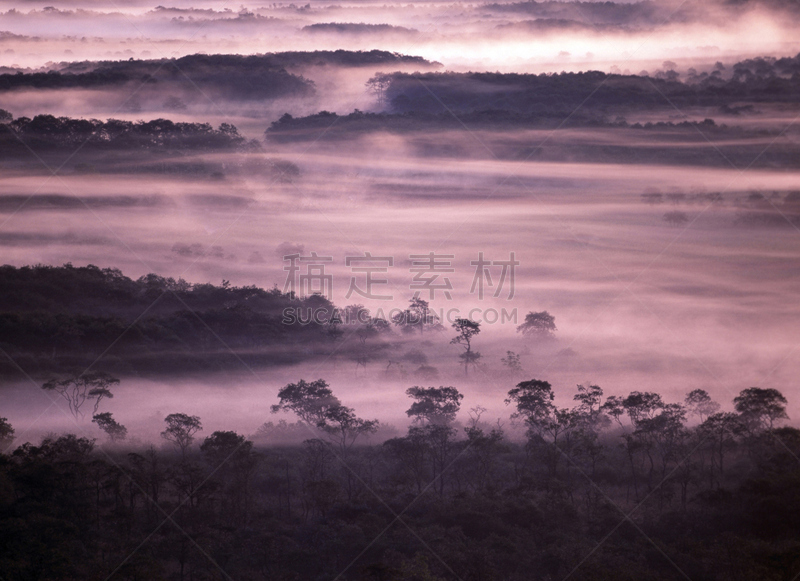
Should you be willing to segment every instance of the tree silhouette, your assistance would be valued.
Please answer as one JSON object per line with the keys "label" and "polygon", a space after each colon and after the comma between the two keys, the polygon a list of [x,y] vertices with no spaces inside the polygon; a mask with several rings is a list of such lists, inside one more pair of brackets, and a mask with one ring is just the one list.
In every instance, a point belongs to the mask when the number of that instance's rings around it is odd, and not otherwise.
{"label": "tree silhouette", "polygon": [[734,398],[735,410],[739,412],[745,422],[752,430],[763,429],[772,429],[776,420],[789,418],[786,412],[787,399],[777,390],[772,388],[765,388],[752,387],[741,391],[739,395]]}
{"label": "tree silhouette", "polygon": [[93,415],[92,422],[97,424],[108,436],[111,441],[114,442],[120,441],[126,439],[127,435],[127,428],[116,421],[112,416],[112,412],[105,412]]}
{"label": "tree silhouette", "polygon": [[0,450],[5,451],[5,449],[13,443],[14,439],[15,430],[5,417],[0,417]]}
{"label": "tree silhouette", "polygon": [[161,434],[162,438],[170,441],[180,449],[182,457],[185,457],[188,448],[194,440],[194,436],[197,432],[202,430],[202,425],[198,416],[191,416],[181,413],[174,413],[167,416],[165,420],[167,427]]}
{"label": "tree silhouette", "polygon": [[566,408],[558,408],[554,403],[554,395],[550,382],[534,379],[520,383],[508,392],[508,398],[504,401],[508,404],[515,403],[516,410],[512,415],[512,419],[522,418],[528,429],[528,437],[533,445],[544,443],[549,445],[544,452],[549,464],[551,478],[557,475],[559,459],[562,453],[559,449],[559,438],[577,425],[577,414]]}
{"label": "tree silhouette", "polygon": [[100,402],[105,398],[112,398],[111,387],[118,385],[121,381],[104,372],[89,372],[78,376],[60,380],[51,380],[43,384],[42,388],[60,394],[68,403],[70,411],[76,419],[85,417],[81,409],[87,401],[94,401],[93,413],[97,413]]}
{"label": "tree silhouette", "polygon": [[342,405],[339,399],[335,397],[325,381],[320,379],[311,383],[301,380],[295,384],[289,384],[279,391],[280,403],[271,407],[273,414],[282,411],[292,411],[303,421],[322,430],[344,455],[359,437],[377,431],[379,424],[378,420],[365,420],[357,417],[353,409]]}
{"label": "tree silhouette", "polygon": [[365,83],[365,86],[369,92],[377,97],[377,101],[378,107],[383,108],[386,100],[385,98],[386,92],[391,83],[392,76],[379,71]]}
{"label": "tree silhouette", "polygon": [[529,312],[526,316],[525,321],[517,327],[517,331],[528,337],[543,339],[552,338],[557,330],[554,317],[546,311],[540,312]]}
{"label": "tree silhouette", "polygon": [[341,406],[340,400],[334,396],[326,381],[321,379],[311,382],[307,382],[302,379],[296,383],[291,383],[282,388],[278,393],[279,403],[270,407],[273,414],[283,411],[290,411],[294,413],[303,421],[313,426],[324,423],[328,410]]}
{"label": "tree silhouette", "polygon": [[521,418],[525,421],[535,423],[549,416],[553,408],[554,395],[551,384],[546,381],[533,379],[528,381],[521,382],[508,392],[508,397],[505,401],[506,405],[514,403],[517,410],[511,414],[512,420]]}
{"label": "tree silhouette", "polygon": [[689,412],[699,417],[701,424],[710,416],[714,414],[720,409],[720,405],[712,400],[708,393],[702,389],[695,389],[687,394],[684,401]]}
{"label": "tree silhouette", "polygon": [[480,323],[464,318],[458,317],[452,325],[452,327],[458,334],[451,340],[450,344],[458,344],[463,346],[466,351],[458,356],[464,361],[465,375],[468,374],[468,369],[470,365],[475,365],[481,356],[480,352],[472,351],[471,340],[480,333]]}
{"label": "tree silhouette", "polygon": [[408,416],[413,418],[414,423],[425,424],[449,424],[453,422],[460,408],[460,403],[464,396],[454,387],[450,386],[430,387],[426,388],[415,386],[406,390],[407,395],[416,400],[406,412]]}
{"label": "tree silhouette", "polygon": [[501,361],[506,368],[510,376],[515,377],[523,374],[524,371],[520,359],[520,355],[514,352],[509,350],[504,358],[501,358]]}
{"label": "tree silhouette", "polygon": [[392,322],[397,326],[405,333],[411,333],[416,329],[422,335],[426,329],[435,330],[441,330],[442,328],[437,315],[431,313],[429,303],[423,299],[416,297],[410,298],[409,307],[399,313],[395,314],[392,318]]}
{"label": "tree silhouette", "polygon": [[341,405],[330,408],[327,412],[324,421],[317,425],[328,434],[333,443],[338,446],[341,453],[345,454],[360,436],[374,433],[378,430],[379,424],[378,420],[365,420],[356,416],[353,409],[345,406]]}

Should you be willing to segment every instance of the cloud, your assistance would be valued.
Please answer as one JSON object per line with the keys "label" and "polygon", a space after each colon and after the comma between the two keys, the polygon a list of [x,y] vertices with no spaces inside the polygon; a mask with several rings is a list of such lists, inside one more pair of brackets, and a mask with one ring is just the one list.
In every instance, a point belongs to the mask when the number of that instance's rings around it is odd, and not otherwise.
{"label": "cloud", "polygon": [[293,243],[285,241],[277,246],[274,254],[282,258],[284,256],[294,254],[303,254],[305,246],[303,244]]}
{"label": "cloud", "polygon": [[201,243],[192,243],[190,244],[177,242],[172,246],[171,251],[176,254],[183,257],[204,257],[219,259],[235,260],[235,256],[231,255],[225,255],[223,247],[218,245],[214,245],[207,249]]}
{"label": "cloud", "polygon": [[69,232],[65,233],[16,232],[0,232],[0,246],[23,247],[28,246],[73,245],[104,246],[116,246],[118,242],[102,236],[78,234]]}
{"label": "cloud", "polygon": [[30,196],[24,195],[0,195],[0,212],[21,211],[64,210],[80,210],[110,208],[129,208],[140,207],[151,208],[169,204],[167,197],[157,195],[143,196],[130,196],[126,195],[79,197],[75,195],[57,194],[35,194]]}

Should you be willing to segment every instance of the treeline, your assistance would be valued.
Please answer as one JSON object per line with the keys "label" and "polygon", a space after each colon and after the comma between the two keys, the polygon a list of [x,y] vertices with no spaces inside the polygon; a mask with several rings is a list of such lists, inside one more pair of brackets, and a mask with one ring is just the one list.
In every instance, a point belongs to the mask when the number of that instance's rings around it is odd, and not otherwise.
{"label": "treeline", "polygon": [[567,116],[580,106],[596,113],[621,110],[640,111],[678,107],[709,106],[720,107],[740,102],[773,103],[793,103],[800,97],[800,55],[779,59],[753,59],[737,63],[730,78],[723,78],[722,69],[715,69],[711,74],[694,72],[682,83],[677,72],[671,71],[655,76],[608,74],[597,71],[551,74],[492,73],[488,72],[396,73],[378,75],[372,81],[372,86],[393,113],[413,112],[471,111],[489,108],[528,114],[560,114]]}
{"label": "treeline", "polygon": [[[705,23],[721,17],[735,17],[743,11],[754,7],[786,13],[789,18],[796,17],[798,10],[798,4],[792,0],[726,0],[717,4],[707,5],[696,3],[687,3],[674,7],[647,0],[629,3],[604,1],[605,2],[568,2],[547,0],[540,2],[533,0],[524,0],[519,2],[501,3],[493,3],[482,6],[482,10],[502,14],[511,14],[528,15],[537,19],[531,22],[543,21],[549,22],[568,21],[578,27],[587,27],[587,21],[593,30],[602,31],[605,27],[626,30],[651,30],[671,22],[700,22]],[[720,10],[726,10],[721,16]]]}
{"label": "treeline", "polygon": [[[662,5],[651,1],[636,2],[631,4],[610,2],[577,2],[573,3],[552,1],[539,2],[535,1],[492,3],[485,5],[484,9],[491,12],[525,14],[535,17],[540,20],[570,21],[575,22],[576,13],[592,23],[630,26],[635,25],[651,25],[660,24],[667,18],[675,15]],[[689,7],[681,7],[680,14],[685,14]]]}
{"label": "treeline", "polygon": [[299,76],[289,73],[280,65],[268,57],[229,55],[202,55],[198,54],[174,59],[113,61],[97,63],[80,63],[66,66],[62,70],[37,73],[0,74],[0,91],[28,88],[39,89],[58,89],[81,88],[92,89],[121,87],[129,83],[144,84],[143,90],[165,92],[186,88],[198,90],[233,100],[271,99],[292,96],[296,97],[314,94],[314,83]]}
{"label": "treeline", "polygon": [[196,123],[176,122],[166,119],[133,122],[113,119],[105,121],[94,119],[78,119],[42,114],[33,118],[21,117],[0,123],[0,147],[5,155],[26,155],[32,149],[38,153],[65,150],[72,152],[77,148],[99,151],[117,150],[152,151],[191,150],[231,150],[258,147],[258,144],[249,144],[234,125],[222,123],[217,130],[207,123]]}
{"label": "treeline", "polygon": [[740,136],[746,132],[736,128],[717,125],[713,119],[707,119],[701,122],[686,121],[678,122],[665,122],[629,123],[622,117],[610,119],[587,112],[578,111],[567,118],[556,112],[545,112],[541,114],[526,114],[500,109],[487,109],[471,111],[455,116],[449,112],[434,113],[414,111],[402,113],[375,113],[363,112],[357,109],[346,115],[325,111],[303,117],[294,117],[287,113],[272,123],[265,133],[265,139],[274,141],[308,139],[318,139],[320,131],[324,129],[326,138],[349,138],[354,133],[377,131],[410,132],[430,130],[463,129],[465,123],[471,128],[486,129],[532,128],[539,129],[582,127],[660,129],[701,129],[718,134],[733,134]]}
{"label": "treeline", "polygon": [[[0,457],[0,569],[7,580],[127,579],[174,580],[231,578],[235,579],[472,580],[628,579],[669,580],[792,579],[800,568],[800,497],[800,429],[779,426],[786,417],[786,398],[775,389],[747,388],[733,399],[733,411],[726,412],[702,390],[691,391],[682,402],[670,403],[653,391],[606,397],[598,385],[578,386],[571,406],[559,407],[550,383],[535,379],[520,382],[508,392],[506,404],[525,437],[510,439],[502,421],[489,425],[479,405],[458,423],[464,396],[454,387],[410,387],[409,431],[381,443],[368,440],[378,422],[360,418],[321,381],[289,383],[279,391],[273,412],[292,411],[299,419],[292,429],[306,433],[303,445],[280,446],[271,422],[256,443],[233,431],[216,431],[201,439],[202,418],[182,413],[168,414],[161,436],[168,447],[124,447],[124,435],[108,413],[94,416],[114,444],[98,446],[93,439],[71,435],[46,437],[39,445],[26,443]],[[14,428],[0,419],[0,440],[9,445]]]}
{"label": "treeline", "polygon": [[314,82],[289,72],[287,68],[300,69],[311,66],[340,66],[353,67],[373,65],[414,65],[424,68],[441,66],[424,58],[380,50],[362,51],[337,50],[333,51],[298,51],[252,55],[213,55],[195,54],[179,58],[165,59],[109,61],[86,61],[64,64],[52,71],[0,74],[0,92],[23,89],[104,89],[120,87],[130,83],[143,84],[145,94],[154,90],[168,92],[183,88],[196,89],[232,100],[253,100],[308,96],[315,93]]}
{"label": "treeline", "polygon": [[[406,145],[420,157],[450,157],[454,158],[485,157],[488,149],[493,157],[500,159],[579,163],[656,164],[660,165],[730,167],[797,168],[800,148],[789,142],[776,143],[765,152],[762,141],[764,137],[777,138],[777,131],[756,130],[716,123],[712,118],[699,121],[629,123],[622,117],[609,117],[593,111],[580,109],[572,114],[565,112],[522,113],[497,109],[456,112],[365,113],[357,110],[347,116],[325,111],[298,119],[286,113],[266,130],[265,140],[279,143],[327,140],[348,140],[373,132],[387,132],[407,135]],[[537,143],[513,139],[512,132],[525,129],[567,129],[577,127],[618,130],[620,139],[602,143],[578,136],[567,142],[554,137]],[[482,147],[476,148],[464,136],[464,130],[487,132],[480,136]],[[437,131],[451,134],[430,134]]]}
{"label": "treeline", "polygon": [[[257,55],[189,55],[173,61],[182,71],[187,64],[189,72],[197,68],[204,69],[221,65],[248,71],[255,67],[262,66],[275,69],[286,68],[303,68],[311,66],[340,66],[353,67],[383,64],[391,65],[410,64],[425,67],[442,65],[427,60],[422,57],[381,50],[355,51],[338,49],[333,51],[328,50],[306,51],[290,51]],[[155,63],[169,62],[173,59],[159,60],[95,61],[69,62],[60,67],[58,72],[75,74],[98,70],[110,70],[128,72],[134,77],[139,74],[147,74],[146,68]]]}
{"label": "treeline", "polygon": [[[287,324],[282,320],[285,308],[333,310],[333,306],[319,294],[301,299],[275,288],[266,290],[255,287],[234,287],[229,285],[193,284],[152,274],[132,280],[116,269],[101,269],[95,266],[76,267],[68,266],[0,267],[0,345],[29,372],[46,373],[88,364],[101,353],[105,354],[99,366],[115,373],[199,371],[238,368],[243,358],[253,365],[291,363],[329,349],[332,336],[325,319]],[[17,375],[17,367],[7,361],[0,364],[0,375]],[[243,352],[235,356],[231,350]]]}
{"label": "treeline", "polygon": [[[318,356],[351,362],[357,372],[383,360],[386,377],[406,377],[411,373],[419,378],[437,378],[439,373],[413,339],[405,342],[394,330],[407,337],[445,331],[443,325],[424,299],[412,298],[405,308],[387,308],[373,316],[363,305],[349,305],[341,310],[319,293],[303,297],[275,288],[267,290],[254,286],[234,287],[224,280],[221,285],[195,284],[151,274],[132,280],[117,269],[101,269],[93,265],[78,268],[68,264],[61,267],[46,266],[0,267],[0,346],[11,358],[0,362],[0,376],[19,377],[22,370],[37,377],[48,377],[88,365],[113,374],[165,374],[241,370],[244,365],[255,367],[295,364]],[[551,316],[545,313],[531,313],[517,331],[545,339],[556,330]]]}
{"label": "treeline", "polygon": [[317,23],[303,27],[303,31],[311,33],[324,33],[347,34],[361,35],[365,34],[386,35],[394,35],[413,36],[419,33],[417,30],[399,26],[382,23],[383,24],[353,23],[330,22],[328,23]]}

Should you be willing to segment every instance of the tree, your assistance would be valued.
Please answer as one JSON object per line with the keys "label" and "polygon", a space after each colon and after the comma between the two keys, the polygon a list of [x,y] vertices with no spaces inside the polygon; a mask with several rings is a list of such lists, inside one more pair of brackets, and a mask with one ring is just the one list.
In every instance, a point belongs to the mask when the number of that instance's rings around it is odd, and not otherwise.
{"label": "tree", "polygon": [[127,428],[116,421],[112,416],[112,412],[104,412],[102,413],[93,415],[92,422],[97,424],[108,436],[111,441],[115,442],[123,440],[127,437]]}
{"label": "tree", "polygon": [[345,406],[341,405],[328,409],[324,422],[317,425],[326,432],[334,443],[338,446],[341,453],[345,454],[360,436],[375,433],[379,428],[379,420],[365,420],[356,416],[353,409]]}
{"label": "tree", "polygon": [[621,419],[625,412],[625,408],[623,405],[623,399],[618,396],[609,396],[601,406],[601,411],[612,417],[619,425],[623,429],[623,425]]}
{"label": "tree", "polygon": [[392,317],[392,322],[397,326],[405,333],[411,333],[417,329],[422,335],[426,329],[435,330],[442,330],[442,326],[439,321],[439,317],[430,312],[429,303],[421,298],[415,297],[410,299],[408,308]]}
{"label": "tree", "polygon": [[51,380],[43,384],[42,388],[49,391],[54,391],[63,397],[68,403],[70,411],[76,419],[84,417],[84,413],[80,410],[87,401],[94,401],[93,411],[96,415],[100,402],[105,398],[112,398],[111,388],[119,384],[120,380],[102,372],[89,372],[76,377],[72,377],[60,380]]}
{"label": "tree", "polygon": [[480,323],[464,318],[458,317],[452,325],[452,327],[458,334],[451,340],[450,344],[461,344],[466,351],[458,356],[464,361],[465,374],[468,374],[469,365],[474,365],[481,356],[480,352],[472,351],[471,344],[472,339],[480,333]]}
{"label": "tree", "polygon": [[578,393],[573,396],[573,400],[580,403],[577,410],[584,418],[585,416],[587,422],[593,425],[597,422],[601,414],[602,407],[601,404],[603,393],[601,386],[593,385],[586,386],[582,385],[577,386]]}
{"label": "tree", "polygon": [[524,371],[520,359],[520,355],[514,352],[509,350],[504,358],[501,358],[501,361],[506,368],[509,374],[513,377],[522,375]]}
{"label": "tree", "polygon": [[186,451],[194,440],[194,436],[197,432],[202,430],[202,425],[198,416],[191,416],[181,413],[174,413],[167,416],[165,420],[167,427],[161,434],[162,438],[172,442],[179,448],[183,457],[185,457]]}
{"label": "tree", "polygon": [[740,415],[728,412],[720,412],[709,415],[698,428],[698,432],[701,437],[709,441],[711,450],[711,466],[709,472],[710,486],[714,487],[715,479],[720,485],[724,474],[724,459],[727,451],[731,450],[735,446],[737,438],[743,433],[744,429]]}
{"label": "tree", "polygon": [[523,418],[528,430],[529,442],[535,446],[545,442],[553,446],[545,451],[552,477],[556,477],[561,450],[559,448],[559,438],[577,425],[575,413],[565,408],[558,408],[554,403],[554,395],[551,385],[546,381],[533,379],[528,381],[522,382],[508,392],[508,397],[505,401],[507,405],[512,403],[516,405],[517,411],[512,414],[512,419]]}
{"label": "tree", "polygon": [[438,485],[433,488],[444,494],[445,482],[444,473],[450,462],[451,454],[454,448],[454,438],[457,432],[451,425],[460,409],[460,403],[463,397],[454,386],[425,388],[416,386],[405,391],[409,396],[416,400],[406,412],[409,417],[413,417],[414,424],[423,424],[419,426],[411,426],[405,440],[409,451],[422,462],[426,457],[431,461],[432,477],[434,482],[438,480]]}
{"label": "tree", "polygon": [[14,439],[15,430],[5,417],[0,417],[0,453],[4,452],[6,448],[10,446],[13,443]]}
{"label": "tree", "polygon": [[592,477],[595,473],[597,464],[603,452],[604,447],[599,441],[599,431],[611,424],[611,419],[604,413],[602,401],[603,392],[602,388],[596,385],[577,385],[578,392],[573,396],[573,400],[579,403],[572,411],[576,426],[577,446],[579,452],[588,459]]}
{"label": "tree", "polygon": [[320,429],[329,436],[329,440],[336,444],[342,453],[346,453],[359,436],[376,432],[379,425],[378,420],[364,420],[356,416],[353,409],[342,405],[339,399],[335,397],[325,381],[320,379],[310,383],[301,380],[295,384],[289,384],[279,391],[280,403],[272,406],[272,412],[292,411],[303,421]]}
{"label": "tree", "polygon": [[712,400],[708,393],[702,389],[695,389],[688,393],[684,401],[686,406],[690,413],[699,417],[701,424],[708,417],[714,414],[720,409],[720,405]]}
{"label": "tree", "polygon": [[508,398],[504,401],[507,405],[514,403],[516,407],[516,411],[512,413],[511,418],[516,419],[522,418],[527,424],[535,424],[549,416],[554,406],[553,401],[555,397],[550,383],[542,380],[533,379],[520,383],[508,392]]}
{"label": "tree", "polygon": [[529,312],[526,316],[525,321],[517,327],[517,332],[521,332],[525,336],[540,339],[547,339],[552,338],[557,330],[554,317],[546,311],[540,312]]}
{"label": "tree", "polygon": [[[347,308],[354,307],[359,309],[354,317],[361,325],[355,333],[360,343],[356,353],[356,374],[360,366],[366,372],[367,364],[377,350],[376,346],[368,344],[369,340],[378,336],[383,333],[391,333],[391,328],[389,323],[385,319],[369,317],[369,311],[360,305],[352,305]],[[345,320],[352,325],[353,318],[350,318],[350,313],[346,313],[347,317]]]}
{"label": "tree", "polygon": [[382,108],[385,103],[385,94],[391,83],[391,75],[379,72],[365,83],[365,86],[370,93],[376,95],[378,102],[378,106]]}
{"label": "tree", "polygon": [[430,387],[426,388],[415,386],[406,390],[407,395],[416,400],[406,412],[409,417],[413,417],[413,423],[445,425],[452,423],[460,409],[460,403],[464,396],[454,387],[450,386]]}
{"label": "tree", "polygon": [[200,451],[214,471],[214,476],[221,484],[219,501],[227,510],[230,514],[231,522],[235,523],[247,520],[249,516],[250,492],[250,482],[257,466],[258,456],[253,450],[253,443],[242,436],[233,431],[215,431],[200,444]]}
{"label": "tree", "polygon": [[340,400],[334,396],[326,381],[321,379],[311,382],[307,382],[301,379],[299,382],[286,385],[278,393],[279,403],[270,407],[273,414],[282,411],[290,411],[294,413],[303,421],[311,425],[317,425],[325,422],[327,412],[332,408],[341,406]]}
{"label": "tree", "polygon": [[772,429],[776,420],[789,418],[786,412],[787,400],[777,389],[752,387],[741,391],[739,395],[734,399],[735,408],[749,428],[753,431],[761,429]]}
{"label": "tree", "polygon": [[229,461],[234,465],[239,461],[248,458],[252,452],[253,442],[247,441],[244,436],[240,435],[233,431],[215,431],[210,436],[205,438],[203,442],[200,446],[201,451],[211,466],[216,468]]}
{"label": "tree", "polygon": [[665,405],[660,395],[653,392],[645,392],[633,391],[627,397],[622,400],[622,405],[627,412],[633,426],[637,427],[640,422],[646,419],[651,419],[656,416],[659,411],[665,407]]}

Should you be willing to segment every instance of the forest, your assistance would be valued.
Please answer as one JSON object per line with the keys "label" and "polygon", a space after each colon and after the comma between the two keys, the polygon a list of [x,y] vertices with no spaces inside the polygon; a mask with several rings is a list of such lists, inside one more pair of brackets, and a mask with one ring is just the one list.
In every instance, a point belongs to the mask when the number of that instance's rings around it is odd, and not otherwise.
{"label": "forest", "polygon": [[28,156],[32,150],[42,153],[67,150],[71,153],[77,149],[91,151],[117,151],[122,150],[164,152],[179,150],[201,151],[206,150],[230,151],[244,148],[248,145],[235,126],[225,123],[215,130],[209,123],[174,122],[167,119],[134,122],[112,119],[106,121],[65,118],[44,114],[33,118],[19,117],[0,124],[0,145],[5,156]]}
{"label": "forest", "polygon": [[729,71],[721,62],[710,72],[687,71],[683,79],[671,67],[674,63],[665,61],[663,70],[651,75],[645,70],[637,75],[611,74],[595,71],[542,74],[474,72],[462,73],[443,72],[397,73],[377,76],[372,80],[394,112],[420,111],[439,112],[444,110],[467,111],[484,108],[501,109],[523,113],[558,114],[563,118],[578,108],[592,112],[632,111],[672,107],[714,106],[718,107],[744,101],[761,103],[772,102],[796,103],[800,89],[800,55],[776,59],[772,57],[750,59],[734,63]]}
{"label": "forest", "polygon": [[791,580],[800,568],[797,537],[800,431],[786,424],[786,399],[778,390],[753,387],[740,391],[727,412],[702,389],[692,390],[679,402],[665,402],[658,393],[633,391],[626,396],[607,396],[598,385],[578,385],[567,407],[557,404],[569,397],[541,379],[524,379],[507,391],[507,418],[491,424],[484,419],[485,408],[470,405],[455,386],[409,386],[408,432],[383,440],[375,437],[380,422],[362,418],[341,402],[323,379],[286,384],[263,409],[295,415],[296,422],[267,422],[250,437],[221,429],[205,436],[201,418],[177,411],[165,417],[159,445],[127,443],[127,430],[108,412],[97,413],[99,401],[111,398],[119,379],[94,372],[42,384],[43,389],[67,400],[78,420],[94,405],[93,420],[109,436],[102,442],[75,434],[51,435],[38,444],[11,445],[15,428],[0,418],[0,437],[6,450],[0,457],[0,567],[6,580],[82,579],[179,580],[196,579],[513,580],[586,579]]}
{"label": "forest", "polygon": [[295,51],[257,55],[208,55],[196,54],[174,59],[108,61],[63,63],[46,72],[20,72],[0,74],[0,92],[25,88],[46,89],[82,88],[87,89],[110,88],[127,84],[145,82],[147,86],[166,90],[171,87],[175,89],[190,85],[229,99],[240,100],[306,96],[315,93],[314,83],[300,76],[287,72],[286,68],[297,69],[312,66],[341,66],[354,67],[374,65],[396,66],[403,64],[411,64],[425,68],[438,65],[422,58],[378,50],[362,51],[335,50],[331,51]]}
{"label": "forest", "polygon": [[[42,372],[58,371],[86,364],[104,352],[111,357],[106,362],[115,370],[169,373],[194,369],[221,370],[240,364],[228,351],[254,347],[271,348],[240,355],[259,365],[296,362],[315,352],[295,349],[298,342],[310,349],[317,345],[323,353],[342,332],[326,322],[335,309],[331,302],[316,294],[301,299],[275,288],[267,290],[255,287],[233,287],[229,285],[195,284],[151,274],[132,280],[116,269],[101,269],[95,266],[78,267],[68,266],[0,267],[0,346],[16,359]],[[283,323],[283,310],[290,306],[299,309],[315,309],[329,312],[320,322],[304,321],[289,325]],[[6,359],[0,366],[2,375],[16,376],[19,368]],[[221,251],[213,247],[200,251],[214,253]]]}

